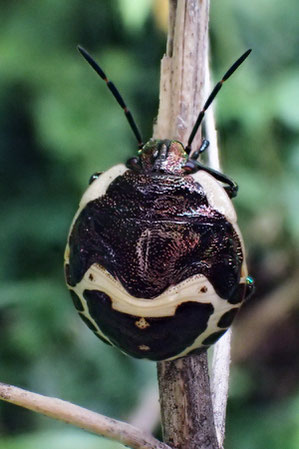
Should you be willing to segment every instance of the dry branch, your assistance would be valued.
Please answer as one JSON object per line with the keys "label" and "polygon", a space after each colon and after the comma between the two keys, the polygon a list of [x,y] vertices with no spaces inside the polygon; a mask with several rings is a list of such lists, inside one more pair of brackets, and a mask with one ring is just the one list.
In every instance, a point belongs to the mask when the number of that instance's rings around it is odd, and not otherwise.
{"label": "dry branch", "polygon": [[[158,363],[158,372],[164,441],[175,448],[202,449],[217,449],[222,446],[224,435],[225,412],[228,384],[229,350],[229,337],[219,345],[214,361],[215,371],[213,378],[213,396],[216,414],[216,420],[214,420],[208,370],[207,353],[199,356],[191,356],[174,361]],[[161,68],[160,91],[160,102],[157,123],[154,128],[154,138],[177,139],[185,145],[203,102],[207,95],[205,87],[208,69],[208,34],[209,0],[170,0],[169,29],[166,55],[162,59]],[[212,141],[210,162],[213,168],[219,169],[219,164],[216,134],[212,112],[208,112],[207,121],[208,138]],[[216,384],[224,367],[227,376],[224,376],[221,389],[216,388]],[[198,148],[201,141],[201,136],[198,132],[192,148]]]}
{"label": "dry branch", "polygon": [[[228,396],[231,354],[231,340],[232,332],[230,328],[223,337],[214,345],[211,372],[211,390],[214,416],[214,420],[219,447],[222,447],[224,440],[225,434],[226,412],[226,408]],[[219,152],[217,142],[217,135],[214,114],[212,105],[206,112],[205,124],[206,136],[210,143],[208,154],[208,165],[216,170],[221,171]],[[208,52],[207,50],[205,63],[206,77],[205,89],[206,93],[206,99],[212,90],[212,84],[210,78]]]}
{"label": "dry branch", "polygon": [[208,369],[207,354],[205,353],[201,355],[184,357],[174,361],[158,363],[158,376],[159,380],[162,424],[164,441],[172,447],[180,449],[215,449],[219,447],[217,441],[214,424],[212,404],[210,389]]}
{"label": "dry branch", "polygon": [[133,449],[171,449],[167,445],[154,438],[129,424],[109,418],[66,401],[33,393],[11,385],[0,383],[0,399],[28,409],[58,420],[71,424],[90,432],[119,442]]}

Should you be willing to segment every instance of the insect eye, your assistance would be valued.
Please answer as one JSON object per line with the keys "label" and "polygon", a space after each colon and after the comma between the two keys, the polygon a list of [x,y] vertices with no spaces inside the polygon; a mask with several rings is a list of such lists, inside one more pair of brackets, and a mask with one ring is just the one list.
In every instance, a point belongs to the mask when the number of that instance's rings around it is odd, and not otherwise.
{"label": "insect eye", "polygon": [[104,172],[97,172],[95,173],[90,177],[89,181],[89,185],[93,183],[92,182],[99,178],[99,176]]}

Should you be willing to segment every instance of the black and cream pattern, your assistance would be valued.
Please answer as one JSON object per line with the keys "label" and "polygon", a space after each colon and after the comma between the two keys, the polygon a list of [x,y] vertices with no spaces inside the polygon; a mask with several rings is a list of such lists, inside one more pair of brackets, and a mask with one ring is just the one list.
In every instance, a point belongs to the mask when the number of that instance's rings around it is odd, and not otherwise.
{"label": "black and cream pattern", "polygon": [[177,140],[161,139],[151,139],[144,145],[137,126],[120,93],[93,58],[82,47],[78,47],[81,54],[106,84],[123,110],[137,141],[139,150],[138,155],[129,159],[125,165],[120,164],[101,174],[97,172],[91,179],[91,184],[83,196],[71,227],[65,254],[65,276],[75,306],[84,322],[105,342],[134,357],[155,360],[168,360],[203,351],[218,340],[231,324],[241,304],[253,291],[253,281],[248,277],[243,244],[231,198],[237,195],[238,186],[231,178],[197,161],[199,155],[208,148],[209,142],[204,138],[198,150],[192,151],[192,143],[207,110],[224,83],[248,56],[252,50],[247,50],[228,70],[214,88],[199,113],[185,146]]}
{"label": "black and cream pattern", "polygon": [[246,293],[247,268],[244,259],[244,249],[233,206],[225,191],[211,175],[203,171],[185,177],[170,175],[140,175],[119,164],[101,175],[89,187],[82,198],[79,209],[72,224],[65,254],[65,269],[67,282],[76,308],[87,325],[104,341],[135,357],[156,360],[170,359],[201,351],[217,340],[230,325]]}

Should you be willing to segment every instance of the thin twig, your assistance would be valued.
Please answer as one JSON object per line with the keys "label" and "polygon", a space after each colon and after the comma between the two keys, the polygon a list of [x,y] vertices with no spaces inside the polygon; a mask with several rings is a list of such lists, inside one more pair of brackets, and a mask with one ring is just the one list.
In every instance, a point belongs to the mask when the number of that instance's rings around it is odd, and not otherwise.
{"label": "thin twig", "polygon": [[[157,122],[154,128],[153,137],[159,139],[171,138],[176,139],[186,145],[190,134],[204,99],[205,67],[205,57],[208,40],[208,26],[209,0],[169,0],[169,27],[167,45],[167,51],[161,62],[160,93],[160,98]],[[201,141],[200,129],[193,142],[193,149],[199,148]]]}
{"label": "thin twig", "polygon": [[208,368],[207,353],[185,357],[172,361],[158,363],[158,372],[160,395],[162,424],[164,441],[172,447],[178,449],[218,449],[218,445],[214,423]]}
{"label": "thin twig", "polygon": [[228,396],[230,366],[231,338],[232,332],[230,328],[213,348],[213,354],[211,374],[211,387],[215,426],[219,445],[222,447],[225,435],[226,408]]}
{"label": "thin twig", "polygon": [[[170,0],[169,29],[167,51],[161,62],[160,101],[157,123],[154,129],[154,138],[162,138],[177,139],[186,145],[192,128],[204,100],[205,68],[208,34],[209,0]],[[207,353],[197,356],[190,356],[172,361],[158,363],[158,373],[163,431],[164,440],[174,448],[187,449],[219,449],[214,422],[208,370]],[[200,131],[193,142],[193,150],[199,147],[201,140]]]}
{"label": "thin twig", "polygon": [[95,434],[100,435],[119,442],[133,449],[171,449],[170,447],[133,426],[126,423],[109,418],[66,401],[33,393],[11,385],[0,383],[0,399],[67,423],[71,424]]}
{"label": "thin twig", "polygon": [[[185,143],[198,111],[211,90],[208,55],[208,41],[207,30],[209,2],[198,1],[186,2],[172,0],[170,4],[169,34],[168,38],[167,53],[161,64],[160,103],[158,119],[154,135],[161,138],[176,138]],[[212,441],[215,430],[219,447],[223,444],[225,429],[225,419],[229,377],[231,330],[216,344],[214,349],[211,373],[211,384],[215,429],[211,419],[210,411],[209,380],[207,374],[207,362],[206,355],[200,356],[197,360],[190,357],[184,360],[183,367],[181,361],[163,362],[158,365],[162,411],[162,419],[166,441],[172,445],[176,436],[183,428],[186,433],[186,422],[190,424],[193,430],[195,426],[191,419],[199,401],[199,396],[205,414],[209,429],[198,429],[202,434],[209,433]],[[208,165],[216,170],[220,170],[219,154],[213,107],[210,107],[206,114],[205,122],[206,136],[210,142],[210,147],[208,153]],[[198,146],[202,137],[198,134],[194,147]],[[182,441],[175,441],[176,447],[181,447]],[[187,397],[187,410],[184,410],[184,401]],[[193,438],[194,447],[200,448],[199,442],[195,443]],[[196,378],[195,386],[191,378]],[[216,443],[211,442],[213,446],[218,447]],[[197,413],[203,414],[197,408]],[[196,390],[200,384],[200,391]]]}
{"label": "thin twig", "polygon": [[[232,332],[230,328],[223,337],[214,345],[211,372],[211,389],[214,415],[214,419],[218,443],[222,447],[225,435],[225,430],[226,408],[228,396],[230,365],[231,340]],[[221,171],[219,152],[213,107],[213,105],[206,111],[205,124],[206,136],[210,143],[208,154],[208,165],[215,170]],[[212,90],[209,66],[209,56],[207,47],[205,64],[206,74],[205,93],[206,91],[206,99]]]}
{"label": "thin twig", "polygon": [[[207,152],[208,156],[208,165],[212,168],[219,171],[221,170],[220,164],[220,160],[219,151],[217,140],[217,134],[215,121],[214,110],[214,105],[212,104],[207,110],[205,114],[205,125],[206,137],[210,143],[209,148]],[[209,58],[209,47],[208,44],[206,48],[205,61],[205,90],[204,88],[205,95],[205,99],[207,99],[212,90],[212,86],[210,73]]]}

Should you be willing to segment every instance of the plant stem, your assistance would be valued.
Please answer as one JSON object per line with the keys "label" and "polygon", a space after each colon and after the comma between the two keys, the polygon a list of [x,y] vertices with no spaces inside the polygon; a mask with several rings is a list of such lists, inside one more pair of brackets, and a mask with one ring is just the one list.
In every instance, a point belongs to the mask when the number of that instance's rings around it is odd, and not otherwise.
{"label": "plant stem", "polygon": [[[160,101],[158,118],[154,130],[154,138],[162,138],[177,139],[186,145],[188,138],[206,94],[205,87],[207,64],[209,0],[170,0],[169,23],[169,30],[166,54],[163,58],[161,64]],[[217,441],[209,379],[207,353],[197,356],[190,356],[176,360],[158,363],[158,374],[164,442],[177,449],[218,449],[220,446]],[[193,142],[193,150],[197,149],[201,141],[201,136],[199,132]],[[222,416],[218,423],[224,423]],[[217,431],[220,440],[221,431]],[[214,160],[218,161],[217,153]],[[216,404],[220,403],[217,397]]]}
{"label": "plant stem", "polygon": [[213,413],[208,370],[207,353],[195,356],[189,356],[172,361],[158,362],[158,372],[163,433],[164,441],[173,448],[180,449],[218,449],[218,445],[214,423]]}
{"label": "plant stem", "polygon": [[166,444],[162,443],[151,436],[133,426],[123,422],[115,420],[60,399],[45,396],[28,391],[22,389],[11,385],[0,383],[0,399],[28,409],[58,420],[71,424],[95,434],[100,435],[119,442],[133,449],[171,449]]}

